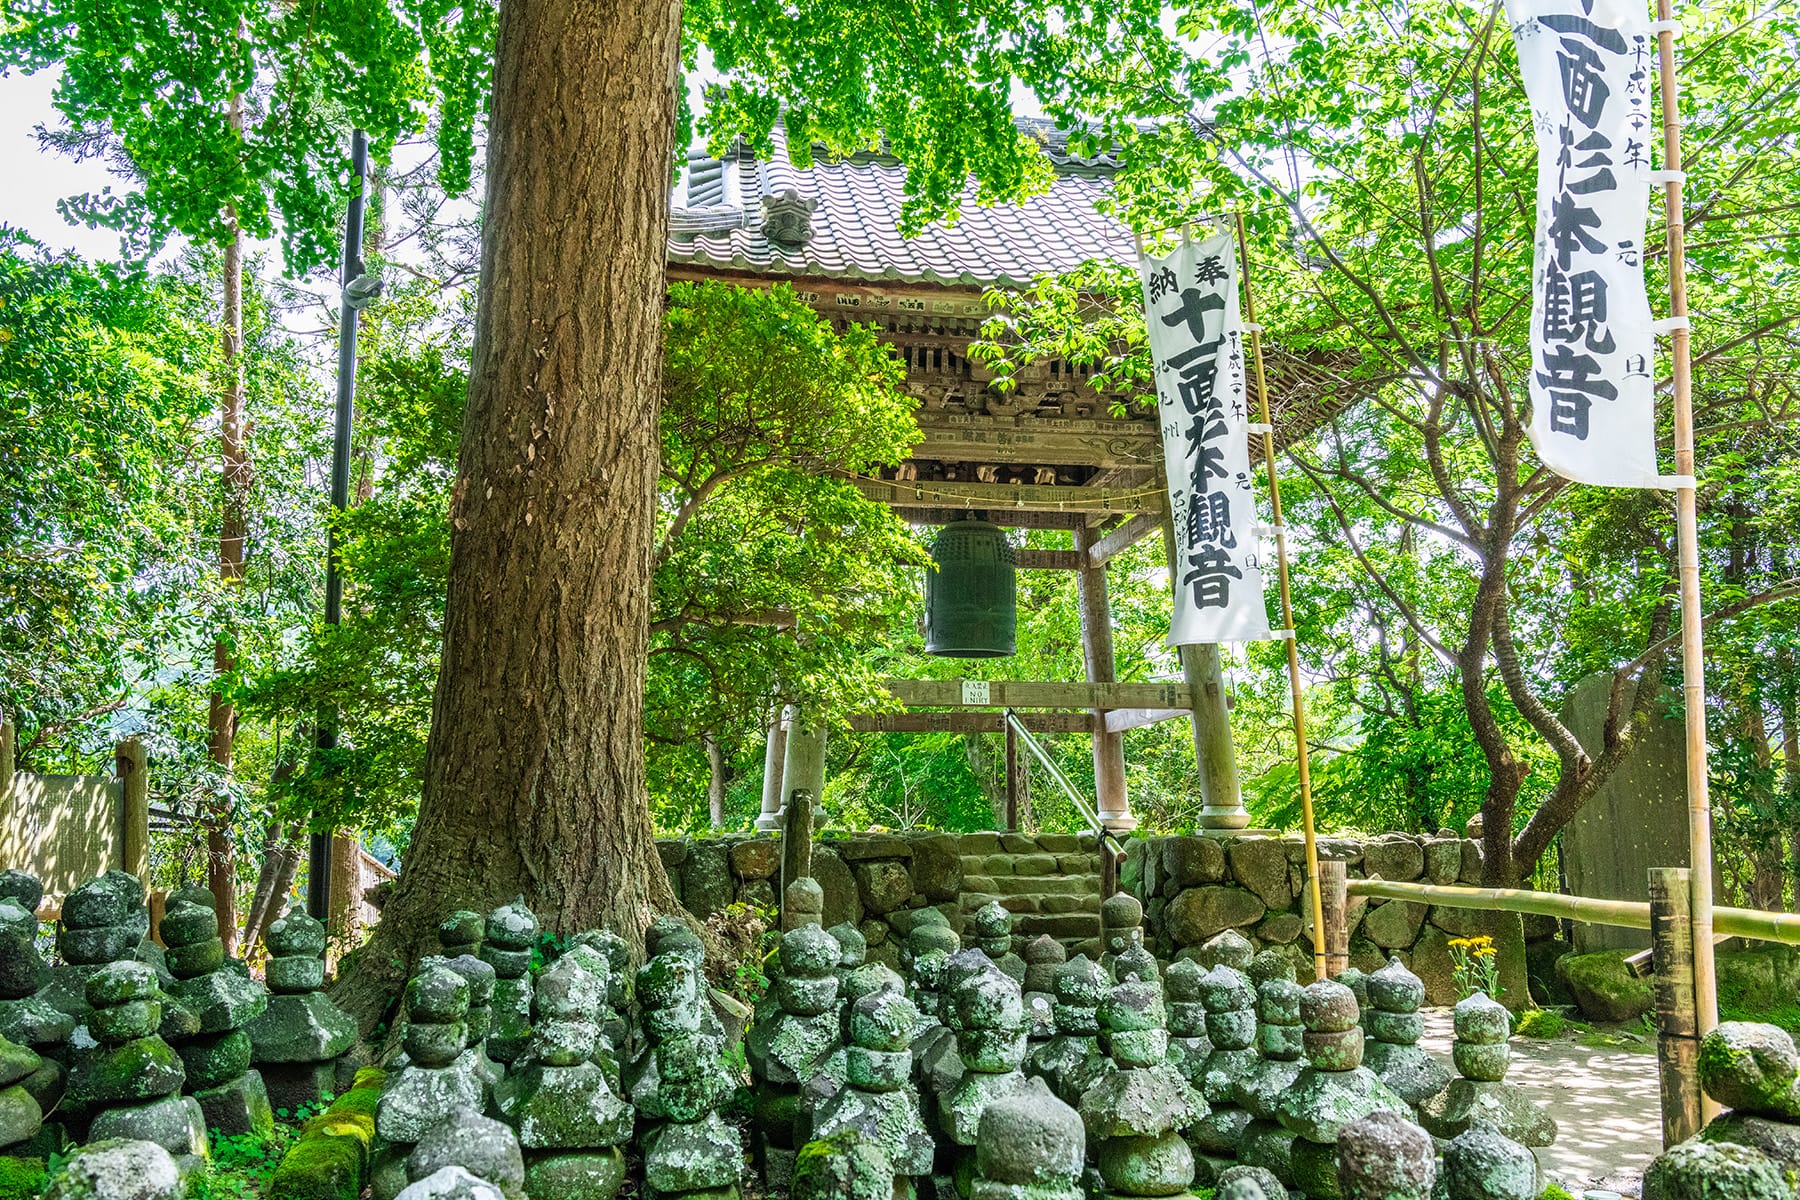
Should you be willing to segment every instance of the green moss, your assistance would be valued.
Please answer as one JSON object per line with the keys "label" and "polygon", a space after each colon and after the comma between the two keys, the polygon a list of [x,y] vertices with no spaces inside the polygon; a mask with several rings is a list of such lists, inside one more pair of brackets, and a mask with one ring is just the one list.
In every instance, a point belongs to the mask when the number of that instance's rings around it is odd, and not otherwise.
{"label": "green moss", "polygon": [[274,1174],[269,1189],[270,1200],[355,1200],[362,1192],[368,1157],[366,1144],[352,1136],[308,1135],[294,1146]]}
{"label": "green moss", "polygon": [[1546,1186],[1539,1200],[1576,1200],[1571,1194],[1552,1182]]}
{"label": "green moss", "polygon": [[30,1200],[41,1195],[47,1182],[47,1169],[43,1159],[0,1156],[0,1200]]}
{"label": "green moss", "polygon": [[378,1092],[384,1084],[386,1079],[386,1072],[378,1067],[370,1066],[358,1069],[353,1082],[353,1090],[372,1088]]}
{"label": "green moss", "polygon": [[1520,1036],[1533,1039],[1548,1040],[1561,1036],[1569,1027],[1569,1022],[1562,1012],[1554,1009],[1529,1009],[1519,1016],[1515,1031]]}
{"label": "green moss", "polygon": [[330,1113],[364,1115],[373,1117],[377,1109],[381,1091],[379,1085],[371,1086],[364,1086],[360,1084],[336,1099],[328,1109]]}

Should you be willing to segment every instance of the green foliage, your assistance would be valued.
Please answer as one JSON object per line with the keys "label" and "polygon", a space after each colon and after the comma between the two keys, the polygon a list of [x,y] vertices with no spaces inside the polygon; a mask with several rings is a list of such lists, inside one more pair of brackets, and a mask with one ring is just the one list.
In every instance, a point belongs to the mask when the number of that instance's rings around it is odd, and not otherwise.
{"label": "green foliage", "polygon": [[44,1159],[31,1157],[0,1156],[0,1200],[30,1200],[41,1195],[48,1181],[48,1170]]}
{"label": "green foliage", "polygon": [[719,961],[723,965],[715,969],[709,958],[709,970],[715,970],[715,984],[746,1006],[755,1006],[768,991],[767,961],[779,946],[780,934],[775,910],[735,901],[708,917],[705,924],[722,949]]}
{"label": "green foliage", "polygon": [[271,1134],[224,1135],[215,1130],[210,1132],[211,1157],[187,1177],[185,1194],[188,1200],[260,1200],[271,1195],[271,1181],[294,1139],[294,1131],[278,1124]]}

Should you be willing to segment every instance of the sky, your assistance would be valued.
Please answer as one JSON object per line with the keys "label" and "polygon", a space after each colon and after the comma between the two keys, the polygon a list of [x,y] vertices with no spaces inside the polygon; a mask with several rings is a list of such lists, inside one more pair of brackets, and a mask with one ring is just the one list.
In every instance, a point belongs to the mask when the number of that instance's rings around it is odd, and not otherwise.
{"label": "sky", "polygon": [[64,155],[40,150],[35,136],[38,125],[53,125],[58,119],[50,101],[57,73],[48,70],[30,76],[13,72],[0,78],[0,158],[9,168],[0,172],[0,222],[23,230],[53,250],[73,250],[88,259],[117,259],[119,244],[116,232],[69,224],[56,209],[59,199],[100,189],[115,182],[100,161],[78,162]]}

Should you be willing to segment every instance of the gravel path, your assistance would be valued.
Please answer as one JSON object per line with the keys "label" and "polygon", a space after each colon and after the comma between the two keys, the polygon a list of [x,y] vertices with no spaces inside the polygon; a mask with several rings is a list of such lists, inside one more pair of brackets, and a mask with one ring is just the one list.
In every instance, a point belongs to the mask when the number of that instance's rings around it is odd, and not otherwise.
{"label": "gravel path", "polygon": [[[1655,1054],[1588,1047],[1568,1039],[1546,1041],[1514,1037],[1508,1081],[1524,1087],[1556,1120],[1560,1131],[1555,1145],[1536,1151],[1548,1178],[1579,1197],[1584,1190],[1601,1188],[1636,1196],[1644,1169],[1661,1150],[1658,1071]],[[1426,1034],[1420,1045],[1448,1060],[1452,1033],[1449,1009],[1426,1010]]]}

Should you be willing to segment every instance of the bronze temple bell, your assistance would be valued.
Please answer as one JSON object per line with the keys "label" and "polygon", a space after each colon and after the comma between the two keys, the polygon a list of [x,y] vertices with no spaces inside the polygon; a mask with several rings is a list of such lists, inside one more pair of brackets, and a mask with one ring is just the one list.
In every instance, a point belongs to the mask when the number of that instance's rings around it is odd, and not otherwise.
{"label": "bronze temple bell", "polygon": [[1010,656],[1016,652],[1016,556],[1003,528],[971,516],[942,528],[932,546],[934,567],[925,577],[925,650],[930,655],[961,658],[992,658]]}

